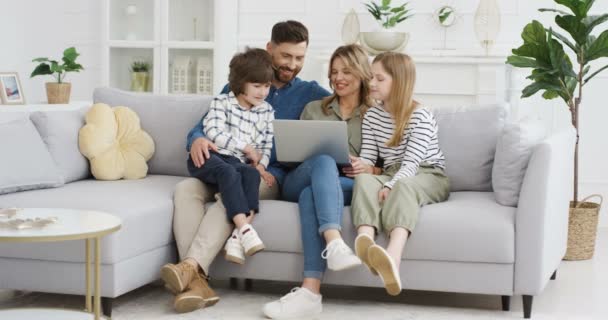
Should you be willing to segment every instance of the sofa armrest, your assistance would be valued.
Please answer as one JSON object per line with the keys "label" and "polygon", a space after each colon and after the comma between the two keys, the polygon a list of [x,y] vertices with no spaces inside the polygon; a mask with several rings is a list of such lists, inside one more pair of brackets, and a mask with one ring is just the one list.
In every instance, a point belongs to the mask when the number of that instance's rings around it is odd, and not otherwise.
{"label": "sofa armrest", "polygon": [[522,185],[515,220],[515,253],[514,294],[536,295],[543,290],[551,275],[557,268],[565,253],[567,244],[569,202],[572,197],[573,181],[575,134],[574,128],[570,127],[565,130],[551,136],[536,147],[531,156]]}

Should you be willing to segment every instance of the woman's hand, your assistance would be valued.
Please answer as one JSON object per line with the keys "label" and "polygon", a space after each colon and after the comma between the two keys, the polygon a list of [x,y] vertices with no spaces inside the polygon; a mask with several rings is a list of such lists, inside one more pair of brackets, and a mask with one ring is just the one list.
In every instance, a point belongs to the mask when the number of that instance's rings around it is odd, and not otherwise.
{"label": "woman's hand", "polygon": [[385,201],[388,197],[391,190],[392,189],[386,188],[388,187],[384,187],[379,191],[378,196],[380,204],[381,203]]}
{"label": "woman's hand", "polygon": [[275,177],[265,169],[263,165],[258,164],[256,167],[256,168],[260,174],[260,175],[262,179],[267,185],[269,188],[273,186],[276,181]]}
{"label": "woman's hand", "polygon": [[352,166],[343,168],[343,173],[348,177],[352,178],[359,174],[364,173],[368,173],[372,174],[373,172],[373,167],[366,164],[358,157],[356,157],[349,155],[351,165]]}

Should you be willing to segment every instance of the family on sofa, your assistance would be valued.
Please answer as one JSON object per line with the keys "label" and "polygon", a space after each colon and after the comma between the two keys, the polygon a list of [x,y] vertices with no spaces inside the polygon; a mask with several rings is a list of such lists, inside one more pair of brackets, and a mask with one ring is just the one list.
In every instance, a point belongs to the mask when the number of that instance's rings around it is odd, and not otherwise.
{"label": "family on sofa", "polygon": [[[413,100],[416,67],[410,57],[399,53],[380,53],[370,65],[367,53],[358,45],[341,46],[331,55],[328,76],[333,93],[327,91],[315,82],[302,81],[297,76],[303,65],[308,44],[308,30],[296,20],[275,23],[267,49],[249,49],[234,56],[230,63],[229,83],[212,102],[208,112],[189,133],[187,147],[190,153],[187,163],[189,174],[200,181],[179,184],[175,191],[175,215],[195,216],[200,225],[173,226],[181,262],[162,266],[161,276],[170,290],[176,294],[174,305],[177,312],[188,312],[217,303],[219,298],[207,283],[210,264],[223,247],[226,260],[243,265],[249,256],[264,249],[263,234],[258,234],[251,224],[259,209],[259,199],[282,199],[298,203],[304,260],[303,284],[278,300],[266,304],[262,310],[267,317],[275,319],[316,316],[322,311],[320,288],[325,270],[339,271],[364,265],[381,280],[389,295],[398,295],[402,289],[399,271],[404,247],[417,222],[419,208],[423,205],[445,201],[449,196],[450,184],[445,172],[445,158],[439,146],[437,123],[432,113]],[[273,119],[346,121],[351,166],[339,167],[331,156],[315,155],[294,168],[277,162],[274,145]],[[353,251],[342,238],[341,227],[343,208],[348,205],[352,206],[352,219],[357,231]],[[390,237],[386,249],[374,243],[375,234],[384,232]],[[205,200],[210,194],[185,197],[186,193],[201,193],[213,193],[217,201],[205,210]],[[206,187],[194,186],[195,182],[204,183]]]}

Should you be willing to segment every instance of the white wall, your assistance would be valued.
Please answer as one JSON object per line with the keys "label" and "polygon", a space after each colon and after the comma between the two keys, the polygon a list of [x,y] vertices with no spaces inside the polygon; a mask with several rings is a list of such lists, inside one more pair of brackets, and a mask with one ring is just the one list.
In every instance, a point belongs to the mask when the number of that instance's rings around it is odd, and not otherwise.
{"label": "white wall", "polygon": [[27,103],[37,103],[46,101],[45,82],[53,81],[52,76],[41,76],[29,79],[29,76],[36,65],[31,60],[38,57],[48,57],[54,60],[61,60],[63,50],[74,45],[81,55],[77,61],[86,69],[78,73],[70,73],[65,81],[72,82],[72,100],[92,100],[92,90],[101,83],[100,69],[101,61],[100,51],[101,45],[101,2],[96,0],[55,0],[51,1],[33,0],[22,0],[18,1],[0,0],[0,30],[2,30],[2,39],[0,43],[0,71],[18,71]]}
{"label": "white wall", "polygon": [[[69,79],[73,84],[73,99],[86,100],[91,98],[92,90],[101,83],[101,2],[94,0],[58,0],[48,1],[24,0],[18,1],[0,0],[0,27],[3,37],[0,47],[0,71],[19,71],[26,98],[31,102],[46,101],[44,84],[49,78],[28,78],[35,65],[30,60],[41,55],[59,58],[62,50],[69,46],[76,46],[82,55],[79,60],[86,70],[79,74],[70,74]],[[300,20],[309,27],[311,39],[310,49],[302,77],[306,79],[323,80],[321,65],[332,50],[341,44],[340,33],[345,14],[352,8],[358,12],[362,31],[369,31],[376,28],[376,24],[365,10],[361,0],[239,0],[238,35],[239,47],[250,46],[264,46],[269,39],[272,25],[277,21],[289,19]],[[608,118],[608,108],[603,107],[604,100],[602,89],[608,87],[608,72],[586,87],[581,114],[581,168],[580,173],[581,195],[600,193],[608,198],[608,166],[604,165],[608,156],[608,143],[601,137],[606,135],[605,123]],[[416,13],[415,17],[400,25],[399,29],[410,32],[411,36],[407,49],[413,56],[427,53],[442,45],[442,31],[431,19],[432,14],[441,4],[451,4],[460,12],[457,24],[448,30],[448,47],[457,48],[456,52],[483,54],[476,40],[473,27],[473,18],[478,1],[466,0],[412,0],[410,6]],[[533,19],[550,22],[549,15],[536,12],[538,7],[555,7],[552,0],[498,0],[502,15],[502,29],[492,54],[505,56],[511,48],[521,45],[520,34],[523,26]],[[539,97],[515,101],[519,117],[530,115],[540,117],[557,128],[568,125],[568,115],[562,101],[546,101]],[[526,70],[514,70],[515,88],[519,92],[525,85]],[[595,1],[595,13],[608,12],[608,1]],[[604,208],[602,226],[608,226],[608,219]]]}

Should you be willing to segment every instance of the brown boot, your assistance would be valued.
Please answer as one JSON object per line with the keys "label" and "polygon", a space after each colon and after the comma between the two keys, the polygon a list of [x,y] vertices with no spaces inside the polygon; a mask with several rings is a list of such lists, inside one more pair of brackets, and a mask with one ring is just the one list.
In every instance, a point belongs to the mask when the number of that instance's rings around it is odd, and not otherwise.
{"label": "brown boot", "polygon": [[219,298],[214,291],[210,288],[206,279],[197,273],[193,280],[189,283],[188,290],[176,296],[174,303],[174,307],[178,313],[190,312],[204,307],[212,306],[218,302]]}
{"label": "brown boot", "polygon": [[166,287],[175,294],[179,294],[183,292],[187,287],[190,282],[194,279],[197,273],[196,269],[191,265],[185,262],[181,262],[178,264],[168,264],[164,265],[161,269],[161,277],[164,282]]}

